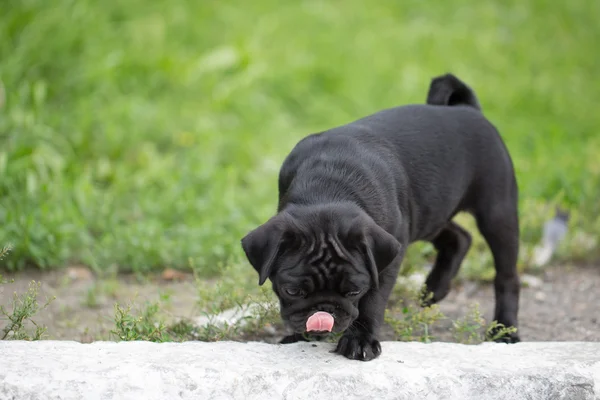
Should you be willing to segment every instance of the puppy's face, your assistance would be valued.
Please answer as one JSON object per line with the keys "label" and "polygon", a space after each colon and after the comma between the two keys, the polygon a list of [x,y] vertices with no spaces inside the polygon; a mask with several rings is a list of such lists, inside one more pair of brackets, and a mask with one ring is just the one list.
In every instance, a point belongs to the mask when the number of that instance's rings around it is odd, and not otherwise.
{"label": "puppy's face", "polygon": [[316,311],[323,311],[334,317],[331,332],[341,332],[347,329],[359,314],[358,307],[360,300],[376,291],[379,285],[379,272],[390,264],[399,253],[400,245],[396,239],[376,224],[368,215],[356,208],[339,206],[325,208],[308,206],[280,213],[242,238],[242,246],[250,262],[259,274],[260,286],[270,277],[274,291],[280,300],[282,320],[296,333],[307,332],[307,321]]}

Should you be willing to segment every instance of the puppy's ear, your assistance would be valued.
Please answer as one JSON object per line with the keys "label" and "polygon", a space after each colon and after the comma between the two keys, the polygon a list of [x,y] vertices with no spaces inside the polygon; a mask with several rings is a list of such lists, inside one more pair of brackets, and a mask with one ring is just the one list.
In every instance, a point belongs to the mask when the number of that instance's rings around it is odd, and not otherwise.
{"label": "puppy's ear", "polygon": [[286,231],[279,216],[275,216],[265,223],[247,234],[241,241],[242,247],[250,263],[259,274],[259,285],[262,286],[270,275],[272,270],[273,265],[283,245],[286,241],[290,231]]}
{"label": "puppy's ear", "polygon": [[374,222],[369,222],[364,231],[361,242],[367,265],[376,289],[379,287],[379,273],[395,262],[402,250],[402,246],[396,238]]}

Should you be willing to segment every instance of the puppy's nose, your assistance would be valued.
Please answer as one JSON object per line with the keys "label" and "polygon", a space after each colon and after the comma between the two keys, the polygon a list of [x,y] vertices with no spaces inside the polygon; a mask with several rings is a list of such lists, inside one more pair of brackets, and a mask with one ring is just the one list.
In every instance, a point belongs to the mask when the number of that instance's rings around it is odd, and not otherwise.
{"label": "puppy's nose", "polygon": [[323,311],[328,313],[335,317],[335,315],[336,307],[332,305],[326,304],[325,304],[317,307],[316,311]]}

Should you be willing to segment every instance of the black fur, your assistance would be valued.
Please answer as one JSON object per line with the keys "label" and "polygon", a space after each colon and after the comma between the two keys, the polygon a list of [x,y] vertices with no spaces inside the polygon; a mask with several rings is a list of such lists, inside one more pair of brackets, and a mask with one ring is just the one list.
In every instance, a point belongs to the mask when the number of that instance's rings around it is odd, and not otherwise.
{"label": "black fur", "polygon": [[447,74],[434,78],[431,82],[426,102],[426,103],[432,105],[448,106],[463,105],[472,106],[481,112],[481,107],[479,102],[473,91],[463,82],[451,74]]}
{"label": "black fur", "polygon": [[[414,241],[430,241],[438,252],[436,262],[426,281],[427,289],[434,294],[430,304],[442,300],[450,290],[450,284],[471,244],[471,235],[451,220],[457,213],[464,211],[473,215],[493,254],[496,270],[495,287],[496,305],[494,318],[504,325],[517,327],[517,319],[520,287],[516,266],[519,244],[519,226],[517,212],[517,186],[511,158],[497,130],[482,114],[478,100],[470,88],[452,74],[433,78],[425,105],[410,105],[388,109],[336,128],[306,137],[297,144],[280,169],[278,214],[242,238],[242,246],[250,262],[259,274],[261,286],[269,277],[280,300],[282,318],[295,333],[282,340],[286,343],[299,340],[305,328],[306,319],[317,310],[329,312],[335,316],[334,332],[344,332],[335,351],[351,359],[369,360],[379,356],[381,349],[377,336],[383,320],[386,303],[396,280],[405,249]],[[517,342],[520,338],[514,333],[506,341]]]}

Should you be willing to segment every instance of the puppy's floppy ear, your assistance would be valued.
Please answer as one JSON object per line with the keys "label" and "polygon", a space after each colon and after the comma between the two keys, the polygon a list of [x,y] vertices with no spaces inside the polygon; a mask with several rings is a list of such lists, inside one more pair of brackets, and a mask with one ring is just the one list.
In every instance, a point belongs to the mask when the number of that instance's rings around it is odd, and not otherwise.
{"label": "puppy's floppy ear", "polygon": [[379,273],[392,264],[401,253],[402,246],[396,238],[374,222],[370,220],[363,228],[360,243],[365,256],[365,260],[375,286],[377,289],[379,286]]}
{"label": "puppy's floppy ear", "polygon": [[250,263],[259,274],[259,285],[262,286],[270,275],[275,261],[282,246],[290,233],[284,229],[280,216],[275,216],[265,223],[248,233],[241,241],[242,247]]}

